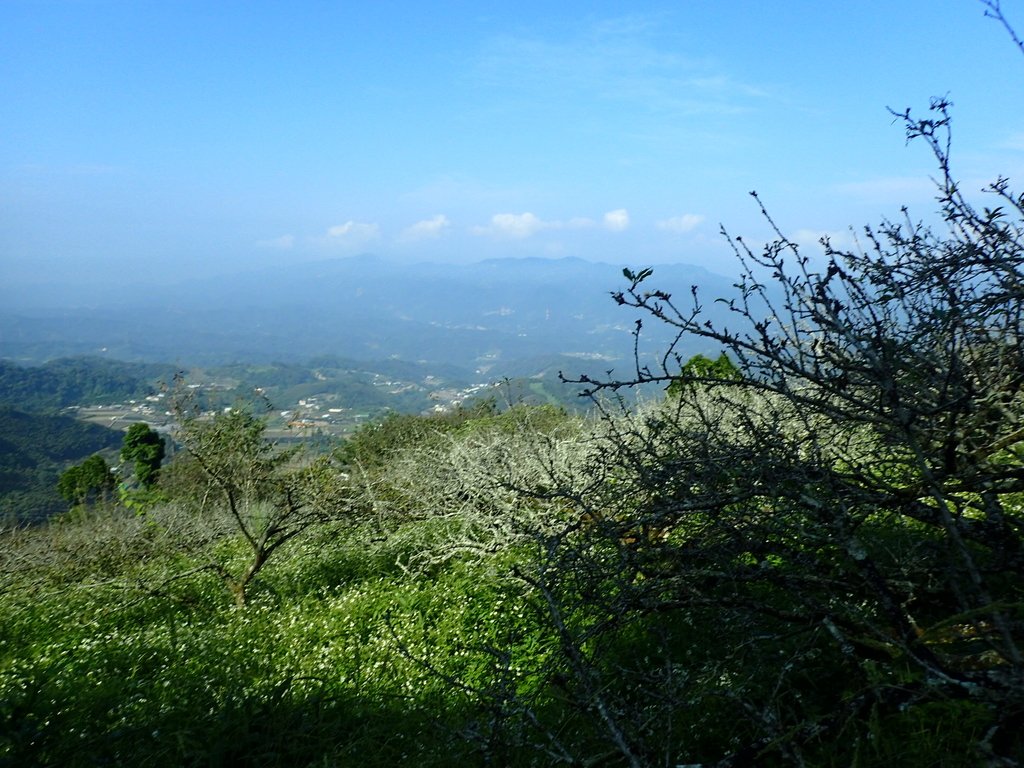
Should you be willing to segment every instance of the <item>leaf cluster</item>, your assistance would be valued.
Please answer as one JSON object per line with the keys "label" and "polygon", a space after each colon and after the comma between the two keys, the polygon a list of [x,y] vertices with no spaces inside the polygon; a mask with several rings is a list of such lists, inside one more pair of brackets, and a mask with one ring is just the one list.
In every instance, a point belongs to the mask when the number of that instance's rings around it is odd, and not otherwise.
{"label": "leaf cluster", "polygon": [[63,498],[75,505],[80,505],[108,494],[112,491],[116,483],[115,479],[111,470],[105,459],[100,454],[94,454],[78,465],[73,466],[62,473],[58,480],[58,491]]}
{"label": "leaf cluster", "polygon": [[121,461],[133,463],[135,478],[143,488],[151,488],[156,482],[161,464],[165,455],[165,439],[161,436],[147,424],[139,422],[131,425],[125,435],[120,452]]}

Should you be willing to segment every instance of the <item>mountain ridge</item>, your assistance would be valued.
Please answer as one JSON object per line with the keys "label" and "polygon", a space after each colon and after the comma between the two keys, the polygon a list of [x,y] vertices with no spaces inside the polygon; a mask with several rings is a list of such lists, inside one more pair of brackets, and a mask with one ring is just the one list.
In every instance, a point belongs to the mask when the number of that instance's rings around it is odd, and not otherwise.
{"label": "mountain ridge", "polygon": [[[194,363],[307,359],[320,354],[334,354],[361,359],[393,358],[451,364],[477,372],[495,363],[547,355],[594,356],[616,360],[632,355],[631,333],[637,316],[615,305],[609,294],[625,285],[621,266],[575,258],[494,259],[464,264],[396,262],[372,254],[274,267],[261,267],[220,277],[181,281],[169,286],[136,287],[96,306],[12,309],[0,315],[0,356],[32,362],[67,355],[101,354],[128,360],[179,361]],[[732,280],[691,264],[656,265],[651,283],[670,291],[686,291],[695,284],[711,298],[731,292]],[[652,328],[650,344],[664,343],[667,336]]]}

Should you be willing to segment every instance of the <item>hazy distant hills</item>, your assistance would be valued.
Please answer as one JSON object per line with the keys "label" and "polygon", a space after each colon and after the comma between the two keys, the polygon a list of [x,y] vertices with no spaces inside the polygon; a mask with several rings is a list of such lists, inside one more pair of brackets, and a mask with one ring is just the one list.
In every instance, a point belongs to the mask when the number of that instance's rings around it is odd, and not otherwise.
{"label": "hazy distant hills", "polygon": [[[220,278],[185,281],[171,286],[138,288],[108,296],[89,295],[52,309],[10,309],[0,315],[0,357],[34,362],[65,355],[102,354],[119,359],[208,364],[232,361],[301,361],[324,353],[368,360],[393,358],[459,366],[472,375],[484,376],[510,368],[521,374],[523,362],[544,368],[544,360],[622,362],[631,354],[635,315],[612,302],[609,293],[626,286],[620,266],[573,259],[507,259],[460,265],[429,263],[405,264],[364,256],[246,272]],[[657,266],[649,284],[688,299],[691,284],[699,286],[708,308],[723,312],[711,299],[731,293],[731,280],[692,265]],[[667,337],[650,324],[652,350]]]}
{"label": "hazy distant hills", "polygon": [[[65,508],[54,487],[60,471],[94,451],[115,449],[121,433],[79,424],[55,412],[70,405],[139,401],[181,369],[204,368],[204,378],[234,388],[223,394],[229,400],[258,387],[282,410],[313,396],[349,412],[371,414],[390,409],[420,412],[447,398],[468,397],[476,383],[511,379],[511,397],[574,404],[577,390],[557,383],[557,374],[602,376],[611,368],[626,376],[632,367],[633,330],[637,316],[614,302],[609,292],[627,287],[621,267],[572,259],[497,260],[465,265],[399,264],[368,256],[245,272],[220,278],[75,296],[52,294],[45,302],[9,301],[0,312],[0,519],[39,519]],[[727,310],[712,299],[732,294],[731,280],[690,265],[656,266],[649,287],[672,291],[686,307],[692,285],[699,286],[705,307],[723,319]],[[644,350],[662,352],[671,335],[652,321],[645,322]],[[713,352],[698,342],[682,353]]]}

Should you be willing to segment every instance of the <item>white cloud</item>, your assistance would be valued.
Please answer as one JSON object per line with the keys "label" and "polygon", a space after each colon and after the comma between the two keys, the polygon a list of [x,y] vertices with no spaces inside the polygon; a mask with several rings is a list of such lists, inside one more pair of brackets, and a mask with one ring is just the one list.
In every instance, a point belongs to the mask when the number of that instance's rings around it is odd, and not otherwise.
{"label": "white cloud", "polygon": [[362,223],[349,220],[343,224],[328,227],[327,234],[330,241],[340,242],[363,241],[375,238],[378,234],[378,225],[374,223]]}
{"label": "white cloud", "polygon": [[486,227],[476,227],[473,231],[477,234],[490,234],[520,239],[528,237],[544,229],[552,228],[552,223],[545,222],[531,212],[525,212],[520,214],[504,213],[492,215],[490,225]]}
{"label": "white cloud", "polygon": [[702,215],[687,213],[656,222],[656,226],[660,229],[677,233],[684,233],[692,231],[704,221],[705,217]]}
{"label": "white cloud", "polygon": [[435,238],[439,236],[442,232],[451,226],[450,220],[444,214],[439,214],[429,219],[420,221],[404,230],[399,239],[405,241],[414,241]]}
{"label": "white cloud", "polygon": [[606,229],[615,232],[621,232],[628,228],[630,222],[629,215],[626,209],[618,209],[605,213],[603,217],[603,222]]}
{"label": "white cloud", "polygon": [[255,245],[260,248],[283,250],[289,250],[293,248],[295,243],[295,235],[287,234],[276,238],[258,241]]}
{"label": "white cloud", "polygon": [[618,232],[627,229],[630,222],[628,212],[624,209],[617,209],[604,214],[600,223],[588,217],[574,217],[567,220],[543,220],[531,212],[517,213],[502,213],[492,216],[489,226],[477,226],[471,230],[474,234],[495,236],[519,239],[525,239],[542,231],[559,230],[573,230],[592,229],[601,226],[610,231]]}

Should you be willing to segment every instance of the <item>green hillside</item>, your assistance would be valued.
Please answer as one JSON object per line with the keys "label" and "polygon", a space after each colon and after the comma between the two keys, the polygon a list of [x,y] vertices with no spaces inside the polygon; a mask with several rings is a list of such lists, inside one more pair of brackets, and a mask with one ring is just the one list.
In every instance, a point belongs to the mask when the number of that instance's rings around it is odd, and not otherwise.
{"label": "green hillside", "polygon": [[121,445],[122,433],[99,426],[81,423],[68,416],[32,414],[0,404],[0,519],[22,522],[39,522],[67,509],[67,503],[56,493],[57,476],[68,466],[94,453],[106,450],[115,450]]}
{"label": "green hillside", "polygon": [[134,398],[141,398],[153,392],[156,380],[171,380],[176,368],[166,365],[131,363],[92,357],[57,359],[38,366],[22,366],[0,359],[0,402],[26,411],[53,411],[73,405],[117,402]]}

